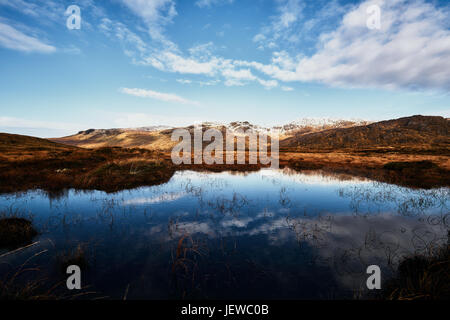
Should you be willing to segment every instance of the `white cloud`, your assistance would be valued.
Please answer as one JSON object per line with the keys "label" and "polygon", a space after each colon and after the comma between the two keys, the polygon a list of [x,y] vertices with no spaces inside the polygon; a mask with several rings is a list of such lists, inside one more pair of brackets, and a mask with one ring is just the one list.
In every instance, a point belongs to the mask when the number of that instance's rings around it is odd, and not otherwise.
{"label": "white cloud", "polygon": [[235,79],[227,79],[224,83],[225,85],[229,87],[234,86],[243,86],[246,84],[243,81]]}
{"label": "white cloud", "polygon": [[300,18],[303,6],[301,0],[288,0],[284,1],[278,1],[282,3],[278,8],[279,14],[273,24],[273,27],[276,32],[280,32],[283,30],[288,28]]}
{"label": "white cloud", "polygon": [[281,88],[282,90],[288,92],[293,91],[295,90],[291,87],[286,86],[282,86]]}
{"label": "white cloud", "polygon": [[163,35],[164,27],[170,23],[177,14],[175,5],[175,1],[171,0],[121,0],[133,13],[142,18],[148,27],[148,32],[153,39],[162,41],[163,42],[168,42]]}
{"label": "white cloud", "polygon": [[206,59],[200,59],[193,57],[184,57],[179,53],[168,50],[164,50],[155,53],[143,59],[142,64],[151,65],[159,70],[187,74],[199,74],[214,75],[218,69],[221,69],[223,64],[227,64],[228,62],[221,58],[213,57]]}
{"label": "white cloud", "polygon": [[155,91],[135,88],[121,88],[119,91],[125,94],[132,95],[138,97],[155,99],[160,101],[177,103],[184,104],[195,105],[199,105],[199,103],[195,101],[192,101],[170,93],[163,93]]}
{"label": "white cloud", "polygon": [[30,52],[51,53],[56,51],[55,47],[45,43],[35,37],[29,36],[25,34],[11,26],[0,22],[0,45],[6,48],[26,52]]}
{"label": "white cloud", "polygon": [[198,84],[201,86],[211,86],[219,84],[221,81],[217,79],[216,80],[200,81],[198,81]]}
{"label": "white cloud", "polygon": [[269,90],[278,86],[278,82],[275,80],[266,80],[258,79],[258,82],[267,89]]}
{"label": "white cloud", "polygon": [[[253,41],[259,44],[259,49],[264,49],[265,47],[272,49],[276,47],[278,40],[283,40],[283,42],[297,40],[298,37],[292,37],[290,32],[293,27],[302,17],[302,13],[304,5],[303,0],[277,0],[277,15],[270,17],[271,23],[263,28],[260,33],[259,33],[253,37]],[[295,31],[299,33],[300,29]]]}
{"label": "white cloud", "polygon": [[192,80],[184,79],[176,79],[176,81],[182,84],[191,84],[192,82]]}
{"label": "white cloud", "polygon": [[66,18],[60,14],[65,10],[64,4],[49,0],[36,0],[32,2],[28,1],[20,0],[0,0],[0,6],[7,6],[13,9],[31,17],[38,19],[42,19],[45,24],[48,20],[55,21],[62,21]]}
{"label": "white cloud", "polygon": [[226,69],[222,71],[222,75],[227,78],[233,78],[237,80],[248,80],[252,81],[257,79],[252,73],[250,70],[251,69],[242,69],[238,70],[230,69]]}
{"label": "white cloud", "polygon": [[[447,27],[448,12],[420,0],[412,1],[399,0],[389,1],[381,0],[377,1],[367,1],[355,7],[345,15],[339,27],[335,31],[320,35],[319,50],[309,57],[297,57],[293,59],[286,53],[275,55],[272,64],[265,65],[257,62],[235,62],[236,65],[251,67],[281,81],[320,82],[336,86],[359,87],[378,87],[390,89],[401,88],[450,89],[450,31]],[[381,30],[369,30],[366,25],[367,16],[366,8],[375,2],[382,7],[382,21]]]}
{"label": "white cloud", "polygon": [[[161,46],[149,45],[140,37],[120,22],[114,22],[107,18],[103,18],[99,26],[100,30],[110,37],[113,36],[121,41],[124,46],[124,51],[127,56],[131,57],[134,64],[151,66],[161,71],[183,74],[202,75],[212,77],[216,77],[216,79],[208,81],[196,81],[202,86],[209,86],[218,84],[221,80],[217,79],[218,76],[223,76],[225,86],[242,86],[247,84],[251,81],[256,81],[267,89],[278,86],[278,82],[273,79],[261,79],[253,75],[249,69],[245,70],[236,70],[232,60],[219,57],[214,55],[215,45],[211,42],[196,45],[188,49],[189,55],[183,54],[176,45],[168,40],[164,39]],[[141,13],[138,16],[148,16],[147,20],[158,20],[161,14],[156,12],[157,4],[152,5],[147,14]],[[134,11],[138,11],[138,7],[144,5],[139,1],[123,0],[129,5],[133,4]],[[189,84],[191,80],[178,79],[178,83]],[[159,1],[160,5],[171,3],[170,1]],[[231,28],[226,23],[223,28]]]}
{"label": "white cloud", "polygon": [[221,82],[219,81],[221,80],[215,80],[199,81],[195,81],[187,79],[176,79],[176,81],[182,84],[197,84],[201,86],[211,86],[216,85]]}
{"label": "white cloud", "polygon": [[185,192],[177,192],[175,193],[166,193],[152,197],[145,197],[137,198],[126,200],[122,203],[125,205],[135,205],[154,204],[172,202],[176,201],[186,196],[188,194]]}
{"label": "white cloud", "polygon": [[[335,21],[336,26],[330,31],[317,35],[316,51],[307,55],[295,48],[282,46],[281,44],[296,40],[290,36],[300,24],[302,18],[303,4],[300,0],[278,0],[278,15],[272,18],[272,23],[255,36],[254,40],[264,48],[284,48],[272,53],[272,59],[268,64],[257,61],[243,61],[223,58],[214,54],[215,47],[212,43],[200,44],[188,50],[188,54],[184,54],[175,45],[162,47],[148,46],[144,41],[127,29],[122,30],[123,36],[116,30],[117,36],[134,47],[133,61],[139,64],[152,66],[158,70],[176,73],[200,75],[211,77],[223,77],[223,83],[227,86],[242,86],[254,81],[267,88],[278,87],[278,81],[287,82],[319,82],[333,86],[354,87],[442,89],[450,90],[450,30],[448,30],[448,8],[438,8],[421,0],[388,0],[366,1],[358,5],[339,6],[335,0],[332,5],[341,15],[345,7],[347,13]],[[382,30],[369,30],[366,25],[367,16],[366,9],[372,3],[378,3],[382,9]],[[335,13],[322,9],[323,14],[336,18]],[[168,5],[173,1],[159,0],[158,3]],[[319,19],[309,23],[310,25],[319,24]],[[148,16],[154,17],[154,10],[150,10]],[[283,85],[282,90],[291,90]]]}
{"label": "white cloud", "polygon": [[[238,65],[232,60],[226,59],[212,55],[211,49],[212,45],[206,44],[189,49],[191,54],[189,57],[184,57],[179,53],[167,50],[154,53],[147,57],[140,63],[146,65],[150,65],[162,71],[166,71],[183,74],[190,74],[210,76],[211,77],[220,75],[225,78],[224,84],[227,86],[243,86],[253,81],[257,82],[268,89],[278,86],[278,82],[274,79],[265,80],[255,76],[249,68],[245,69],[235,69]],[[202,85],[214,85],[220,82],[217,78],[216,80],[197,82]],[[250,64],[246,67],[253,67],[253,64]],[[182,81],[177,81],[181,83]]]}
{"label": "white cloud", "polygon": [[228,86],[242,86],[251,81],[256,81],[266,89],[271,89],[278,86],[278,82],[275,80],[267,80],[261,79],[257,77],[252,73],[250,69],[239,69],[237,70],[233,68],[229,68],[222,71],[222,75],[226,78],[225,85]]}
{"label": "white cloud", "polygon": [[193,47],[188,50],[192,57],[195,57],[201,59],[209,58],[212,54],[213,48],[214,50],[214,44],[211,42],[207,42],[209,43],[200,44]]}
{"label": "white cloud", "polygon": [[234,2],[234,0],[197,0],[195,3],[195,5],[201,8],[208,7],[208,8],[214,5],[217,5],[230,4]]}
{"label": "white cloud", "polygon": [[266,39],[266,36],[263,34],[258,34],[254,36],[253,40],[254,42],[258,42],[262,41]]}

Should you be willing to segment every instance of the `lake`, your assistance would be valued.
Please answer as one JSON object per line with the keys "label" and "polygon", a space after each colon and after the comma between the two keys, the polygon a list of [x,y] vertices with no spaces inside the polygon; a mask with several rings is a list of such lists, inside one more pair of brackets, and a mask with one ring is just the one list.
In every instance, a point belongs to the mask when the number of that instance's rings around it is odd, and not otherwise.
{"label": "lake", "polygon": [[39,233],[32,246],[12,254],[0,250],[0,279],[9,279],[19,270],[24,270],[14,281],[20,283],[42,280],[44,286],[64,295],[76,294],[65,289],[63,262],[77,253],[82,257],[82,297],[120,299],[333,299],[370,297],[373,293],[366,288],[367,266],[380,265],[383,282],[393,276],[400,260],[409,255],[426,252],[446,242],[450,221],[450,188],[428,190],[412,189],[349,176],[331,175],[316,171],[299,173],[288,169],[265,169],[257,172],[232,172],[212,173],[180,171],[166,184],[108,194],[104,192],[68,190],[56,196],[42,191],[0,195],[0,212],[30,217]]}

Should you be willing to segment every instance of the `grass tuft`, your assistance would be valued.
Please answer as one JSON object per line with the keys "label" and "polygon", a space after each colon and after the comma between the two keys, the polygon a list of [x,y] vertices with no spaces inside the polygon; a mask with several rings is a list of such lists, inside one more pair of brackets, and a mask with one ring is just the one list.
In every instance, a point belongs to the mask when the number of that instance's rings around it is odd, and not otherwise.
{"label": "grass tuft", "polygon": [[31,243],[33,238],[38,234],[37,232],[33,227],[31,222],[23,218],[18,218],[14,217],[12,218],[6,218],[0,219],[0,249],[8,249],[10,250],[18,248],[18,247],[27,245]]}
{"label": "grass tuft", "polygon": [[450,299],[450,244],[439,250],[436,255],[430,256],[417,255],[407,258],[400,263],[397,274],[397,277],[387,282],[383,291],[383,298],[390,300],[446,300]]}

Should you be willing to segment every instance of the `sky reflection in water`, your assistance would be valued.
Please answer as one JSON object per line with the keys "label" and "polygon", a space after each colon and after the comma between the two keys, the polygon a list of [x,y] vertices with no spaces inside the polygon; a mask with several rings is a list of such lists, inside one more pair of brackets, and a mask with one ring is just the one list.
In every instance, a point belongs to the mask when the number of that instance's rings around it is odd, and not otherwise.
{"label": "sky reflection in water", "polygon": [[[162,299],[171,298],[290,298],[326,299],[352,297],[368,294],[365,289],[366,267],[375,263],[382,267],[384,280],[392,275],[399,260],[406,255],[427,250],[445,242],[449,223],[450,189],[416,190],[360,179],[324,175],[320,172],[296,173],[289,170],[267,170],[250,173],[201,173],[188,171],[177,172],[168,184],[114,193],[70,191],[58,198],[52,198],[42,191],[0,196],[0,210],[11,212],[16,210],[24,215],[32,214],[34,223],[41,232],[37,245],[16,255],[4,257],[0,263],[6,262],[13,266],[18,265],[38,251],[49,250],[29,262],[39,266],[43,275],[54,281],[64,276],[56,271],[59,257],[79,246],[83,248],[89,267],[84,273],[83,281],[100,297],[121,298],[128,287],[128,298]],[[11,271],[2,266],[0,276]]]}

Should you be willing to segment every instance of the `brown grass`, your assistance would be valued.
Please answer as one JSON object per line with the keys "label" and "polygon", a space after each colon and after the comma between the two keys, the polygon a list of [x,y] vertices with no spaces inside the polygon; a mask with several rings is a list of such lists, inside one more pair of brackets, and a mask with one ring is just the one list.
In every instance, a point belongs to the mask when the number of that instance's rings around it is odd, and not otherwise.
{"label": "brown grass", "polygon": [[70,188],[104,190],[110,192],[146,185],[152,185],[167,182],[173,174],[174,170],[170,162],[162,158],[160,153],[144,149],[102,148],[94,150],[62,146],[42,139],[32,140],[30,146],[28,137],[24,137],[21,141],[17,141],[10,145],[8,149],[4,148],[0,158],[0,192],[13,192],[39,188],[44,190],[55,191]]}
{"label": "brown grass", "polygon": [[280,157],[280,165],[289,167],[298,171],[305,170],[315,170],[319,169],[326,172],[350,174],[356,176],[364,177],[383,182],[391,183],[409,187],[426,188],[441,187],[450,185],[450,160],[448,156],[436,155],[428,155],[406,154],[391,152],[381,154],[377,153],[356,153],[333,152],[329,153],[282,153]]}
{"label": "brown grass", "polygon": [[[23,191],[31,189],[40,189],[56,192],[69,188],[114,192],[137,187],[164,183],[170,180],[176,170],[225,171],[254,171],[264,167],[260,164],[232,165],[215,165],[197,164],[176,166],[172,164],[170,153],[133,148],[108,147],[96,149],[86,149],[58,144],[47,140],[23,136],[0,134],[0,193]],[[298,171],[319,169],[325,172],[348,174],[411,187],[430,188],[450,185],[450,159],[447,154],[433,154],[405,153],[398,150],[367,151],[299,152],[285,149],[280,152],[280,167],[289,167]],[[248,164],[248,152],[246,156]]]}

